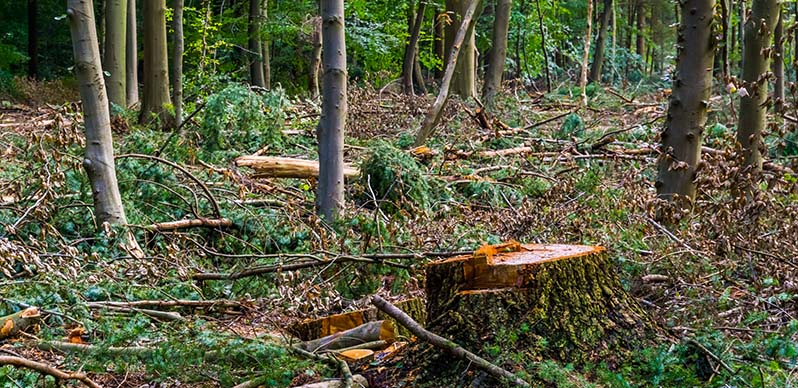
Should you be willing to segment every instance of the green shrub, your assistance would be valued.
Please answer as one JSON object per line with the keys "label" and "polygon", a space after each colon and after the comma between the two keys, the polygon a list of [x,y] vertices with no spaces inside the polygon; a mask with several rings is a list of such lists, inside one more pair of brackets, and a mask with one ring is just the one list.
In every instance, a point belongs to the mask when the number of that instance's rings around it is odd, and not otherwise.
{"label": "green shrub", "polygon": [[360,167],[361,173],[360,182],[363,188],[363,195],[367,200],[371,199],[370,186],[381,208],[386,211],[393,212],[403,209],[407,210],[426,209],[431,201],[431,188],[424,174],[422,166],[409,154],[383,141],[377,141],[370,148],[367,157]]}

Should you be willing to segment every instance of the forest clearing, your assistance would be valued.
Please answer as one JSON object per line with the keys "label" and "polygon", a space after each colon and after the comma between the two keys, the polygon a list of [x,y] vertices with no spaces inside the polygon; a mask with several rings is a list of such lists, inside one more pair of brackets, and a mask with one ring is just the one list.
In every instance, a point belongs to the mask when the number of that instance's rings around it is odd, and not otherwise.
{"label": "forest clearing", "polygon": [[798,383],[798,43],[795,2],[768,0],[639,0],[563,1],[547,0],[347,1],[97,0],[11,0],[13,11],[0,17],[0,387],[503,387],[795,387]]}

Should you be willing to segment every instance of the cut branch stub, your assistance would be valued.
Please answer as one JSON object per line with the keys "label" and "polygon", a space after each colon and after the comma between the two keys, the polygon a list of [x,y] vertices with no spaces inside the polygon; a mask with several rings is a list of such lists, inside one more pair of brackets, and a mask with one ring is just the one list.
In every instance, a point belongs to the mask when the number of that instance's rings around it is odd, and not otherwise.
{"label": "cut branch stub", "polygon": [[596,361],[603,357],[610,359],[624,356],[646,344],[655,331],[654,326],[635,300],[626,293],[603,247],[593,246],[547,244],[537,245],[520,245],[516,243],[514,252],[485,254],[481,248],[475,255],[461,256],[431,263],[426,268],[426,279],[428,329],[453,340],[468,349],[484,349],[491,345],[507,347],[507,335],[517,338],[512,346],[536,357],[540,356],[566,362]]}

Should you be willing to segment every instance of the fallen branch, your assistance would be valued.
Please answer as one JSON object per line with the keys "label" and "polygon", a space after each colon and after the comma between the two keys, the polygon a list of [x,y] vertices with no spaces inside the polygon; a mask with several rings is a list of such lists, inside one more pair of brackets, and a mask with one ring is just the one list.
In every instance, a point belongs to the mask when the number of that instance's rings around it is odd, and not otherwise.
{"label": "fallen branch", "polygon": [[46,375],[52,376],[58,380],[77,380],[89,387],[94,388],[100,388],[102,387],[82,373],[70,372],[66,372],[53,367],[46,364],[19,357],[9,356],[0,356],[0,365],[8,365],[30,369]]}
{"label": "fallen branch", "polygon": [[217,219],[199,218],[197,219],[186,219],[152,224],[145,227],[147,229],[160,232],[178,230],[193,227],[201,227],[214,228],[229,227],[233,225],[231,220],[224,218]]}
{"label": "fallen branch", "polygon": [[[284,178],[317,178],[319,174],[319,162],[314,160],[307,160],[294,158],[282,157],[248,155],[237,158],[235,161],[236,166],[252,168],[256,173],[254,177],[259,178],[263,177]],[[358,169],[345,164],[344,171],[344,177],[357,177],[360,173]]]}
{"label": "fallen branch", "polygon": [[41,317],[40,310],[36,307],[29,307],[21,311],[0,318],[0,339],[12,337],[37,323]]}
{"label": "fallen branch", "polygon": [[110,305],[106,304],[97,304],[90,302],[86,305],[91,308],[100,309],[129,313],[139,313],[163,320],[174,321],[183,321],[185,318],[178,313],[174,312],[167,312],[158,310],[144,309],[131,307]]}
{"label": "fallen branch", "polygon": [[111,306],[135,308],[144,308],[146,307],[159,308],[188,307],[189,308],[212,308],[241,307],[243,303],[230,300],[141,300],[137,301],[107,301],[91,302],[92,305],[103,306]]}
{"label": "fallen branch", "polygon": [[325,337],[304,342],[296,346],[302,349],[314,353],[321,351],[347,348],[377,341],[382,341],[391,342],[396,339],[396,334],[393,325],[390,320],[383,320],[379,321],[368,322],[354,328],[329,335]]}
{"label": "fallen branch", "polygon": [[298,355],[314,360],[323,361],[338,367],[340,370],[343,378],[344,388],[352,388],[353,384],[353,376],[346,361],[335,358],[334,356],[329,354],[321,355],[309,352],[297,347],[288,347],[292,352]]}
{"label": "fallen branch", "polygon": [[374,295],[371,302],[379,309],[384,312],[406,328],[420,339],[444,350],[454,357],[471,362],[478,368],[498,379],[507,381],[523,387],[530,387],[529,383],[517,377],[511,372],[499,367],[459,346],[454,342],[426,330],[405,313],[389,302],[377,295]]}
{"label": "fallen branch", "polygon": [[366,257],[346,256],[338,256],[332,259],[328,259],[309,261],[287,264],[268,265],[251,267],[240,271],[229,273],[220,273],[208,272],[193,274],[192,280],[235,280],[247,277],[256,276],[268,273],[293,271],[307,268],[331,265],[337,263],[354,262],[358,262],[378,264],[384,264],[405,269],[412,269],[411,266],[384,260],[371,259]]}
{"label": "fallen branch", "polygon": [[65,353],[79,352],[80,353],[103,353],[113,355],[122,355],[129,356],[146,357],[154,353],[156,349],[142,346],[118,347],[108,347],[74,343],[59,341],[48,341],[46,342],[40,342],[36,344],[37,348],[44,351],[59,351]]}

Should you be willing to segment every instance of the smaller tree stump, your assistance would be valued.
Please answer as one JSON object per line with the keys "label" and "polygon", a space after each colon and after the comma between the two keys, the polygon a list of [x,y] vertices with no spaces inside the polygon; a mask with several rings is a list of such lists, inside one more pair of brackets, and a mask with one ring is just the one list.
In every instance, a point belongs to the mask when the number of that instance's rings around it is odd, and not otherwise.
{"label": "smaller tree stump", "polygon": [[461,256],[430,263],[426,269],[428,329],[450,339],[477,353],[500,351],[522,355],[531,362],[543,358],[566,362],[602,361],[612,365],[614,360],[646,345],[656,331],[653,324],[634,299],[626,293],[604,248],[595,246],[544,244],[522,245],[514,242],[497,246],[484,246],[473,255]]}

